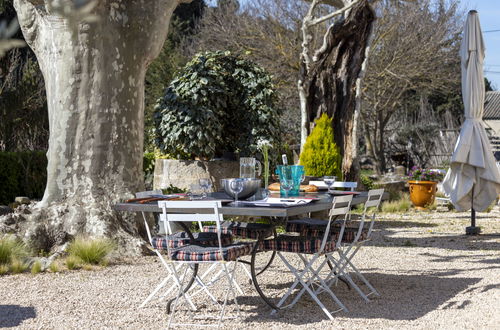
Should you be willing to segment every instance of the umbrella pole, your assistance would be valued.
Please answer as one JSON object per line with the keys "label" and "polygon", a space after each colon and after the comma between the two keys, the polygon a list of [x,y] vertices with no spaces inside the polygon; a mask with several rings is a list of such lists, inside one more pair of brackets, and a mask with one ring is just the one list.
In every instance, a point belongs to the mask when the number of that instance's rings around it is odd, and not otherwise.
{"label": "umbrella pole", "polygon": [[466,235],[477,235],[479,234],[481,230],[480,227],[476,227],[476,212],[473,206],[474,194],[474,186],[473,184],[472,190],[471,209],[471,225],[470,227],[466,227]]}

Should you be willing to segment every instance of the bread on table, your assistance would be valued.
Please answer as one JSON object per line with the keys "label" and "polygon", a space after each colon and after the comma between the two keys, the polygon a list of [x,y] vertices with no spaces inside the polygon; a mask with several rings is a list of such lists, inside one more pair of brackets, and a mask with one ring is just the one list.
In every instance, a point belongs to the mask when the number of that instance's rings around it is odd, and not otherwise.
{"label": "bread on table", "polygon": [[[314,185],[300,185],[300,190],[306,192],[316,192],[318,191],[318,187]],[[278,183],[273,183],[269,185],[268,188],[271,191],[280,191],[280,184]]]}

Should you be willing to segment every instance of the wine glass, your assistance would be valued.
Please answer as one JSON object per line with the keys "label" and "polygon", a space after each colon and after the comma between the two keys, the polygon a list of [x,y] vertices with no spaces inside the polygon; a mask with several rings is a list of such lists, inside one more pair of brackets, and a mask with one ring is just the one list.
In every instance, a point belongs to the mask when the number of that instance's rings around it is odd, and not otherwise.
{"label": "wine glass", "polygon": [[286,178],[282,178],[280,181],[281,186],[285,192],[285,197],[288,197],[289,193],[289,192],[293,187],[293,181],[291,178],[285,177]]}
{"label": "wine glass", "polygon": [[323,180],[328,187],[328,193],[332,192],[331,191],[331,187],[334,183],[336,179],[336,176],[324,176]]}
{"label": "wine glass", "polygon": [[239,205],[238,198],[238,194],[243,191],[244,185],[244,180],[240,178],[236,178],[231,181],[229,187],[232,193],[233,192],[235,195],[235,206],[237,206]]}
{"label": "wine glass", "polygon": [[212,183],[210,179],[206,178],[203,178],[199,179],[199,184],[202,189],[203,189],[203,193],[202,194],[203,198],[206,198],[208,194],[207,193],[211,188],[212,187]]}

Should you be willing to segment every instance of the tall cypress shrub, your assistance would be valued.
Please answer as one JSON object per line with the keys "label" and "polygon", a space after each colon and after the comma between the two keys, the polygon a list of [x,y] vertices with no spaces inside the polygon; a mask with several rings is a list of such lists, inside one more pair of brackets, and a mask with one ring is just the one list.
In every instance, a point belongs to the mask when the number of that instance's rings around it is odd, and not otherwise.
{"label": "tall cypress shrub", "polygon": [[307,139],[300,157],[300,164],[304,166],[306,175],[313,176],[337,176],[338,180],[342,178],[342,156],[339,149],[335,143],[334,138],[334,134],[332,124],[332,119],[325,114],[323,114],[316,122],[316,124],[313,130]]}

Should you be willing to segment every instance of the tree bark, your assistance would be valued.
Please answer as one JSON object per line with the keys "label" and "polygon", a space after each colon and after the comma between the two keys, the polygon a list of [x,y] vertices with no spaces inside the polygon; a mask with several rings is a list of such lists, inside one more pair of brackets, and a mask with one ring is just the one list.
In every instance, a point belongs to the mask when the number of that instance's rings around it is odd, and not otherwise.
{"label": "tree bark", "polygon": [[72,28],[65,18],[49,12],[35,1],[25,0],[14,0],[22,31],[26,40],[37,56],[45,81],[47,93],[50,135],[49,139],[47,185],[43,199],[32,218],[47,217],[43,228],[30,228],[24,236],[35,241],[34,232],[43,230],[54,244],[61,243],[68,237],[82,233],[92,236],[115,237],[128,252],[135,253],[140,251],[143,241],[139,239],[135,216],[117,214],[112,208],[114,203],[129,197],[143,188],[142,162],[143,158],[144,96],[144,80],[147,66],[159,53],[167,34],[169,22],[174,9],[182,0],[134,0],[126,1],[100,0],[92,12],[99,19],[93,23],[80,23],[76,29]]}
{"label": "tree bark", "polygon": [[303,87],[306,91],[306,112],[310,125],[307,129],[311,130],[315,120],[325,113],[333,118],[335,140],[343,156],[343,162],[342,169],[345,180],[355,180],[357,175],[357,167],[353,158],[357,136],[354,123],[356,111],[357,91],[359,92],[358,78],[362,75],[362,67],[367,56],[366,51],[371,39],[372,29],[375,19],[375,13],[368,1],[363,0],[350,9],[345,18],[332,25],[325,36],[323,47],[317,52],[308,67],[303,61],[301,70],[306,71]]}

